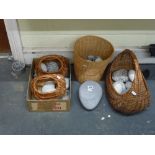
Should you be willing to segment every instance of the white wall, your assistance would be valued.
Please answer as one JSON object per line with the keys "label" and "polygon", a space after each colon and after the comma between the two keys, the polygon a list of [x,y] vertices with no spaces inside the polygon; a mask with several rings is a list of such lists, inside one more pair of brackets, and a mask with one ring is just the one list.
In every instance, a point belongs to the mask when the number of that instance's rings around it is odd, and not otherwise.
{"label": "white wall", "polygon": [[81,36],[82,35],[88,35],[90,34],[102,36],[112,42],[112,43],[115,47],[126,46],[146,46],[151,43],[155,43],[155,20],[18,20],[20,31],[21,36],[24,48],[48,47],[51,48],[72,48],[75,40]]}
{"label": "white wall", "polygon": [[117,48],[121,49],[126,48],[137,48],[139,49],[144,48],[150,44],[155,42],[155,20],[25,20],[23,19],[18,21],[22,43],[23,45],[24,52],[29,60],[33,51],[40,55],[40,54],[44,54],[52,51],[56,51],[63,55],[68,55],[66,56],[71,57],[72,52],[75,41],[79,38],[84,35],[95,35],[103,37],[108,40],[113,44],[115,49]]}

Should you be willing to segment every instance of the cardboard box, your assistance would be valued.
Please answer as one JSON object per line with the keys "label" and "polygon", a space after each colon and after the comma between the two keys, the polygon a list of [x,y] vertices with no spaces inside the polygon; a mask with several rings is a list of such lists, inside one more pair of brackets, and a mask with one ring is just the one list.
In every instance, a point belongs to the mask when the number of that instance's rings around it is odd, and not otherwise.
{"label": "cardboard box", "polygon": [[68,76],[70,80],[70,86],[68,91],[67,89],[67,93],[69,97],[68,99],[58,98],[59,99],[42,100],[38,100],[34,98],[31,92],[31,89],[30,84],[34,74],[34,66],[37,59],[33,59],[33,60],[30,72],[28,84],[27,95],[26,99],[27,101],[29,111],[34,112],[59,112],[68,111],[70,110],[71,102],[71,68],[69,63],[69,69]]}

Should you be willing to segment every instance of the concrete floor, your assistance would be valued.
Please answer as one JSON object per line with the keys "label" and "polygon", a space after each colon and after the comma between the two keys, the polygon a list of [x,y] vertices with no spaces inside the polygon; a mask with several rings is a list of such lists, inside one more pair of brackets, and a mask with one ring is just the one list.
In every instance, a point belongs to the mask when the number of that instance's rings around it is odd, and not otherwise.
{"label": "concrete floor", "polygon": [[[142,65],[142,69],[150,69],[150,75],[147,81],[151,92],[151,104],[149,108],[143,112],[135,115],[129,116],[125,116],[118,113],[114,111],[110,106],[105,95],[104,94],[100,103],[96,109],[92,111],[87,111],[83,109],[79,101],[78,97],[78,93],[79,83],[75,80],[74,75],[72,81],[72,106],[70,112],[60,112],[56,113],[52,112],[28,112],[26,105],[26,94],[28,78],[29,71],[29,67],[26,68],[25,72],[16,79],[11,73],[11,62],[6,59],[0,59],[0,122],[0,134],[21,134],[28,135],[45,134],[82,134],[88,135],[91,134],[148,134],[155,134],[155,90],[155,65]],[[105,86],[103,82],[101,82],[101,86],[104,88]],[[105,89],[103,93],[105,94]]]}

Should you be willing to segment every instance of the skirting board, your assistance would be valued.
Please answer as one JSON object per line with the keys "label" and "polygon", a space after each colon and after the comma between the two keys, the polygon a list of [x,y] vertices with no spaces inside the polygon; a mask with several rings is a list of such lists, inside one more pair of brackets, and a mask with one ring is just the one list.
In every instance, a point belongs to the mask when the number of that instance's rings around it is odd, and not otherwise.
{"label": "skirting board", "polygon": [[10,53],[0,53],[0,58],[8,58],[9,55],[10,57]]}
{"label": "skirting board", "polygon": [[[30,64],[32,63],[32,59],[35,58],[40,57],[44,55],[55,54],[62,55],[68,58],[73,62],[73,50],[71,49],[66,48],[65,50],[65,48],[61,49],[45,48],[24,48],[23,51],[25,62],[26,64]],[[149,52],[147,48],[143,49],[145,48],[136,48],[138,47],[132,48],[130,46],[130,49],[134,51],[137,57],[140,64],[155,64],[155,57],[151,57]],[[113,58],[118,54],[124,50],[125,49],[127,49],[127,47],[119,47],[121,48],[116,48],[114,54],[113,53]]]}

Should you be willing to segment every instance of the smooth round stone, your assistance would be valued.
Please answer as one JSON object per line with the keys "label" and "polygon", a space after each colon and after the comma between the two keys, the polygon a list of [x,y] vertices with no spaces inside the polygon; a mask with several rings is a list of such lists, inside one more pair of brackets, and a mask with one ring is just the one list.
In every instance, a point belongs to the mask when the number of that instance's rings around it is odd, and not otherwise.
{"label": "smooth round stone", "polygon": [[43,87],[42,86],[42,91],[43,93],[47,93],[52,92],[56,90],[55,85],[52,81],[48,81],[48,83],[47,81]]}
{"label": "smooth round stone", "polygon": [[132,82],[128,81],[125,83],[125,86],[127,90],[128,91],[132,86]]}
{"label": "smooth round stone", "polygon": [[91,61],[95,61],[96,60],[96,56],[90,55],[86,58]]}
{"label": "smooth round stone", "polygon": [[45,85],[49,84],[50,86],[50,84],[55,86],[55,82],[53,81],[48,81],[44,83],[46,84]]}
{"label": "smooth round stone", "polygon": [[102,94],[102,89],[101,87],[97,82],[93,81],[87,81],[82,84],[81,85],[79,89],[79,96],[81,103],[83,106],[84,107],[88,110],[92,110],[98,105],[100,100],[101,100]]}
{"label": "smooth round stone", "polygon": [[121,69],[119,70],[118,70],[112,73],[112,79],[117,82],[117,81],[121,81],[124,82],[128,81],[128,71],[125,69]]}
{"label": "smooth round stone", "polygon": [[66,89],[69,89],[69,78],[65,78],[66,85]]}
{"label": "smooth round stone", "polygon": [[130,80],[130,81],[134,81],[135,77],[135,70],[129,70],[128,75],[128,76]]}
{"label": "smooth round stone", "polygon": [[47,68],[47,71],[50,72],[57,72],[59,69],[59,67],[57,63],[53,61],[54,62],[50,62],[46,64]]}
{"label": "smooth round stone", "polygon": [[41,67],[42,71],[47,72],[47,68],[45,64],[43,63],[41,63]]}
{"label": "smooth round stone", "polygon": [[98,56],[95,61],[95,62],[99,62],[102,61],[102,58]]}
{"label": "smooth round stone", "polygon": [[113,85],[113,86],[115,90],[118,94],[122,94],[126,92],[126,88],[124,83],[120,81],[116,81],[118,82],[114,82]]}
{"label": "smooth round stone", "polygon": [[126,89],[124,89],[121,94],[121,95],[127,93],[129,91]]}

